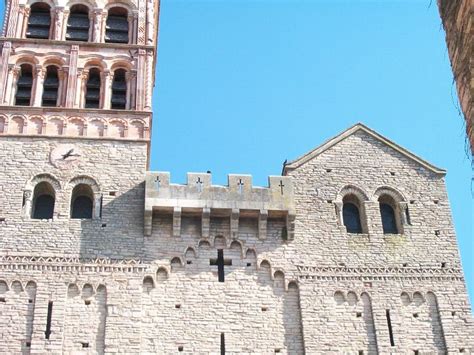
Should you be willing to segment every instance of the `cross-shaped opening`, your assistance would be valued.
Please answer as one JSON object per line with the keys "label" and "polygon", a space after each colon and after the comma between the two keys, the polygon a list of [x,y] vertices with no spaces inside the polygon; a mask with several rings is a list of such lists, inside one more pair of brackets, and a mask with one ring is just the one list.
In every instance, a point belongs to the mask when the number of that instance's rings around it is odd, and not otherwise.
{"label": "cross-shaped opening", "polygon": [[159,190],[161,182],[160,178],[158,175],[155,180],[155,186],[157,190]]}
{"label": "cross-shaped opening", "polygon": [[218,281],[220,282],[224,282],[225,278],[224,270],[224,266],[231,266],[232,264],[232,260],[230,259],[224,259],[224,253],[223,249],[218,249],[218,253],[217,258],[210,259],[210,265],[213,266],[217,266],[218,268]]}
{"label": "cross-shaped opening", "polygon": [[240,195],[241,193],[242,195],[243,189],[244,184],[242,180],[242,179],[239,179],[238,186]]}
{"label": "cross-shaped opening", "polygon": [[284,190],[283,189],[285,185],[284,185],[282,180],[281,179],[279,185],[281,192],[282,196],[284,192]]}
{"label": "cross-shaped opening", "polygon": [[196,182],[198,191],[201,192],[202,192],[202,188],[203,182],[199,176]]}

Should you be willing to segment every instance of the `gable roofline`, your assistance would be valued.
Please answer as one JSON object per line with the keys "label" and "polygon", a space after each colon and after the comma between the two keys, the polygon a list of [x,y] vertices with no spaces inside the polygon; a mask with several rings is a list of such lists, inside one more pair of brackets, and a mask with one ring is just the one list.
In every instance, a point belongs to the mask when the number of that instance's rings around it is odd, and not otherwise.
{"label": "gable roofline", "polygon": [[446,175],[446,170],[437,167],[414,154],[385,137],[361,123],[359,122],[344,131],[338,135],[328,140],[321,145],[296,159],[287,163],[285,161],[283,168],[283,175],[286,175],[288,172],[297,168],[314,158],[358,131],[362,131],[385,144],[406,157],[422,166],[431,172],[442,175]]}

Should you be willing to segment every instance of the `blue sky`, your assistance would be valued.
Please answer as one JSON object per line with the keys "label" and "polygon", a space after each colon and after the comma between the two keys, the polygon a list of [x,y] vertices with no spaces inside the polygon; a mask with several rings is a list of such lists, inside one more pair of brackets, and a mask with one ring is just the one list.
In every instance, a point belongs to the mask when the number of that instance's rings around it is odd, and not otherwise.
{"label": "blue sky", "polygon": [[391,1],[277,0],[162,0],[160,26],[157,75],[154,102],[154,118],[151,169],[170,171],[174,182],[185,182],[186,172],[212,170],[214,183],[225,184],[227,173],[251,173],[255,184],[266,185],[268,175],[281,173],[282,161],[294,159],[355,123],[360,121],[437,166],[447,169],[447,186],[471,300],[474,300],[474,240],[472,230],[471,166],[465,151],[464,125],[457,108],[457,97],[436,1],[424,0]]}

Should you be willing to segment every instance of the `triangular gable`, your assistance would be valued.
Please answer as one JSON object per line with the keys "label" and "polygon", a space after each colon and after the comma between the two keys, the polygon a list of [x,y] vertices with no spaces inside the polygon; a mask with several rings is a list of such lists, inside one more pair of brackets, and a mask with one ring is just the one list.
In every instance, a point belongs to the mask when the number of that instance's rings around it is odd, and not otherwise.
{"label": "triangular gable", "polygon": [[417,156],[406,149],[398,145],[375,131],[360,123],[357,123],[340,134],[324,143],[320,146],[298,158],[285,164],[283,170],[285,176],[287,172],[297,168],[326,151],[327,150],[360,130],[364,132],[390,147],[399,153],[408,158],[432,172],[438,174],[445,175],[446,171],[435,166]]}

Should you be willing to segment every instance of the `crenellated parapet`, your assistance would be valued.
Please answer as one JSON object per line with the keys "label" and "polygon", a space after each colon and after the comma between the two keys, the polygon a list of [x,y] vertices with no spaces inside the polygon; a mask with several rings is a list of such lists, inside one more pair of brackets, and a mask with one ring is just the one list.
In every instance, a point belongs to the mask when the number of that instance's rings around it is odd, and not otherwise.
{"label": "crenellated parapet", "polygon": [[286,222],[286,239],[293,240],[295,219],[292,177],[283,176],[270,176],[268,187],[252,186],[252,176],[232,174],[228,175],[228,186],[212,185],[211,174],[203,173],[187,173],[187,184],[170,184],[170,174],[166,172],[148,172],[146,176],[146,182],[144,234],[148,236],[152,234],[153,212],[169,213],[173,215],[173,236],[180,236],[181,218],[183,214],[201,215],[201,230],[203,239],[208,237],[211,216],[226,217],[230,218],[230,234],[234,239],[238,236],[239,220],[241,216],[258,218],[258,232],[260,240],[266,238],[267,218],[284,218]]}

